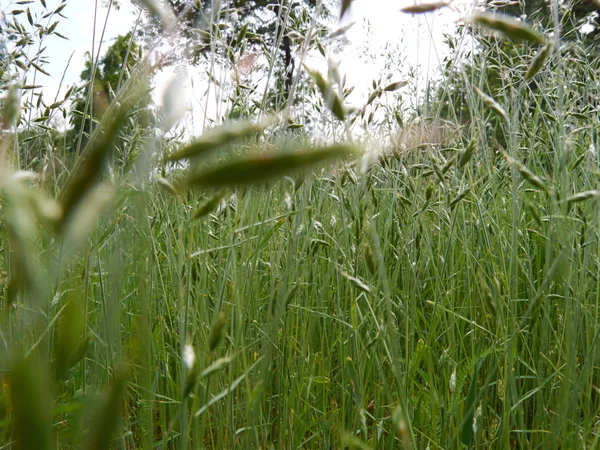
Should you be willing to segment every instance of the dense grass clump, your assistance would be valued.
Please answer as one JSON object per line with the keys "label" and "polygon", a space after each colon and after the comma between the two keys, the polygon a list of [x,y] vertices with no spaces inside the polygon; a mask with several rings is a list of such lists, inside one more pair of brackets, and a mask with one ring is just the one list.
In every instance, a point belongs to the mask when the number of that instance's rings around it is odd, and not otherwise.
{"label": "dense grass clump", "polygon": [[[328,78],[313,70],[295,78],[293,88],[304,89],[322,121],[293,121],[262,104],[261,118],[220,126],[187,144],[168,138],[147,96],[153,69],[143,60],[121,78],[123,82],[101,116],[82,116],[75,152],[67,134],[50,127],[52,114],[19,118],[18,88],[28,90],[17,78],[5,76],[0,155],[0,369],[0,441],[6,449],[352,448],[597,448],[599,438],[600,352],[600,221],[598,177],[598,60],[589,57],[590,47],[503,17],[484,13],[466,22],[500,34],[482,37],[477,51],[465,56],[459,44],[428,107],[436,117],[390,115],[374,121],[378,98],[402,88],[406,83],[377,84],[364,107],[351,110],[345,102],[349,91],[332,68]],[[430,12],[448,5],[444,2],[404,9],[409,13]],[[356,137],[358,125],[367,126],[371,139]],[[25,57],[15,49],[14,62]]]}

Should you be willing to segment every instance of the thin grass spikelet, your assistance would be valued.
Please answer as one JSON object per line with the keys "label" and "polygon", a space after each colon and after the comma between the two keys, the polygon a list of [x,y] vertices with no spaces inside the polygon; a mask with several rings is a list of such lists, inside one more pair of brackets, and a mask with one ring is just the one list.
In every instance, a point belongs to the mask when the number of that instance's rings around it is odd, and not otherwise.
{"label": "thin grass spikelet", "polygon": [[545,63],[549,57],[553,46],[552,42],[550,41],[539,50],[536,54],[528,68],[526,75],[526,80],[533,78],[542,68]]}

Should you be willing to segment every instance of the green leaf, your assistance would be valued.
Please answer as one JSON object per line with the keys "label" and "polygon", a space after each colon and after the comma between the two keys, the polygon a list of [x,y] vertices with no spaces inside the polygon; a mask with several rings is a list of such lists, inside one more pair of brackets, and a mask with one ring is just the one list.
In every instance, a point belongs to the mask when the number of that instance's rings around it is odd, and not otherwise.
{"label": "green leaf", "polygon": [[33,359],[29,358],[18,357],[13,363],[9,381],[12,410],[11,419],[14,443],[12,448],[16,450],[50,450],[52,446],[52,414],[52,405],[49,393],[49,387],[43,378],[44,370],[40,367],[36,366]]}
{"label": "green leaf", "polygon": [[449,5],[449,1],[440,1],[436,2],[427,2],[416,4],[410,5],[400,8],[401,12],[413,14],[419,14],[431,12],[438,10]]}
{"label": "green leaf", "polygon": [[513,158],[504,151],[500,151],[508,163],[518,170],[521,175],[527,182],[543,191],[547,194],[550,195],[552,191],[543,180],[532,172],[521,163]]}
{"label": "green leaf", "polygon": [[280,219],[279,219],[271,229],[266,234],[261,241],[257,248],[257,251],[264,247],[277,230],[278,230],[285,224],[287,219],[284,217]]}
{"label": "green leaf", "polygon": [[157,19],[158,22],[162,27],[164,29],[171,27],[175,21],[175,18],[171,9],[166,5],[163,6],[162,2],[157,1],[159,0],[140,0],[141,4],[154,19]]}
{"label": "green leaf", "polygon": [[230,386],[227,387],[218,394],[212,397],[208,402],[195,412],[194,416],[198,417],[208,410],[212,405],[218,402],[223,399],[236,390],[239,385],[254,368],[261,362],[263,357],[261,356],[241,375],[232,382]]}
{"label": "green leaf", "polygon": [[[90,341],[81,339],[84,333],[84,311],[81,299],[78,292],[73,289],[65,293],[65,304],[55,326],[55,335],[53,340],[54,366],[54,374],[56,381],[61,380],[67,375],[67,371],[82,358]],[[83,352],[82,356],[78,356]]]}

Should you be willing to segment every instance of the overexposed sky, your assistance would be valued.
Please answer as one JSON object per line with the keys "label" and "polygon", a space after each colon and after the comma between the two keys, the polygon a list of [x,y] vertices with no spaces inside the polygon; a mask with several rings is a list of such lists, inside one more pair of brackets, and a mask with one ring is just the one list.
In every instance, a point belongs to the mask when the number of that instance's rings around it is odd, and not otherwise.
{"label": "overexposed sky", "polygon": [[474,6],[467,0],[458,0],[453,2],[453,8],[444,8],[432,13],[413,15],[400,12],[401,7],[415,4],[413,0],[355,0],[352,5],[352,20],[357,24],[346,33],[351,43],[345,50],[341,62],[341,71],[347,74],[354,84],[360,86],[359,91],[364,97],[366,88],[371,85],[371,80],[391,75],[391,81],[397,81],[412,71],[414,81],[421,84],[418,88],[424,88],[428,79],[436,74],[443,59],[450,51],[444,42],[444,34],[453,35],[458,21],[469,14]]}
{"label": "overexposed sky", "polygon": [[[51,78],[39,73],[36,83],[46,87],[47,96],[55,92],[64,73],[64,82],[66,86],[80,82],[80,74],[84,67],[85,53],[91,52],[93,43],[97,51],[104,24],[109,13],[108,21],[105,30],[102,48],[106,49],[110,45],[110,41],[120,34],[125,34],[130,30],[136,19],[135,10],[130,6],[128,1],[121,1],[121,10],[103,8],[101,0],[66,0],[66,6],[61,12],[68,20],[56,18],[51,21],[59,19],[59,24],[56,31],[69,39],[65,40],[54,36],[45,38],[43,45],[46,49],[44,54],[50,63],[44,68],[50,73]],[[39,0],[35,0],[32,4],[19,5],[16,0],[0,0],[0,9],[10,20],[10,11],[30,8],[34,20],[46,25],[48,19],[40,19],[44,13],[55,9],[61,4],[61,0],[46,0],[46,10]],[[96,14],[96,27],[94,28],[95,3],[99,5]],[[25,14],[19,16],[20,21],[26,21]],[[37,47],[32,46],[31,52],[36,51]],[[68,65],[70,57],[72,62]]]}
{"label": "overexposed sky", "polygon": [[[424,86],[428,77],[436,71],[442,58],[449,51],[443,41],[444,33],[452,34],[456,22],[470,11],[471,7],[467,0],[454,1],[452,9],[444,8],[434,13],[410,16],[399,11],[400,7],[414,3],[410,0],[355,0],[344,22],[357,22],[346,34],[350,43],[338,57],[340,64],[340,73],[348,77],[348,85],[356,86],[355,92],[349,101],[356,103],[363,101],[373,80],[389,76],[391,81],[397,81],[418,67],[415,79]],[[56,94],[63,73],[64,77],[61,94],[70,86],[78,82],[84,63],[85,52],[97,51],[101,44],[101,53],[107,49],[116,36],[130,32],[140,12],[126,0],[119,0],[120,8],[106,8],[107,0],[66,0],[66,7],[61,11],[68,19],[61,19],[56,31],[69,39],[65,40],[53,36],[44,41],[45,54],[50,63],[45,68],[50,72],[51,78],[39,74],[35,84],[42,84],[47,102]],[[208,104],[203,99],[205,89],[199,79],[204,76],[202,68],[188,68],[185,99],[189,99],[188,108],[194,109],[195,122],[192,126],[194,135],[201,132],[197,118],[204,115],[201,111]],[[40,18],[44,12],[55,9],[62,0],[46,0],[46,11],[39,0],[27,5],[18,5],[16,0],[0,0],[0,10],[10,17],[10,11],[29,7],[34,17]],[[160,104],[163,87],[173,75],[173,69],[156,77],[157,86],[155,100]],[[322,67],[327,65],[324,60],[308,62]]]}

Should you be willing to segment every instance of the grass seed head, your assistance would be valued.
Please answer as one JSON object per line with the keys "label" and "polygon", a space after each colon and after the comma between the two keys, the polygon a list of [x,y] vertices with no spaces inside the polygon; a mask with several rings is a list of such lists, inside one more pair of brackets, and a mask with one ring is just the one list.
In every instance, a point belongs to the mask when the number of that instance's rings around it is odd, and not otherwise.
{"label": "grass seed head", "polygon": [[512,17],[500,14],[482,13],[466,18],[465,22],[470,23],[498,32],[511,39],[516,40],[524,40],[536,44],[543,44],[545,41],[543,35],[534,30],[531,26]]}
{"label": "grass seed head", "polygon": [[208,347],[210,352],[213,352],[217,347],[222,338],[225,328],[227,321],[225,313],[222,310],[218,315],[210,331],[208,339]]}

